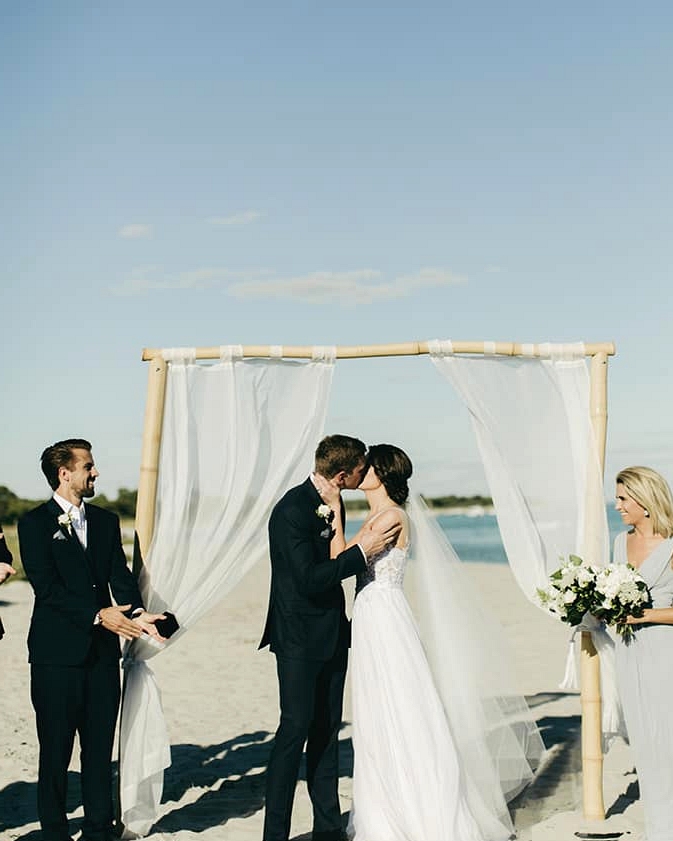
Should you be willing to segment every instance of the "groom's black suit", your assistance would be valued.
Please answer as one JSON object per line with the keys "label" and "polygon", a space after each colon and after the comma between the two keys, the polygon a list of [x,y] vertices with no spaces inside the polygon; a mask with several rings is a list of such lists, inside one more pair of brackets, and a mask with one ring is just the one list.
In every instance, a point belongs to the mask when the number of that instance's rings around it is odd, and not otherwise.
{"label": "groom's black suit", "polygon": [[330,559],[331,526],[316,512],[322,501],[311,480],[307,479],[304,483],[288,491],[274,508],[269,521],[269,539],[272,574],[268,615],[260,648],[269,645],[276,656],[280,695],[281,717],[267,771],[264,841],[288,841],[292,806],[302,752],[305,742],[307,751],[307,782],[314,813],[314,839],[340,838],[341,819],[338,795],[338,733],[340,728],[350,632],[341,580],[364,570],[366,557],[358,545],[345,550],[335,560]]}
{"label": "groom's black suit", "polygon": [[126,563],[117,516],[94,505],[86,504],[87,548],[57,520],[63,511],[54,498],[27,513],[19,521],[18,530],[22,564],[36,595],[28,639],[31,668],[31,697],[36,714],[40,755],[38,781],[38,812],[45,841],[65,841],[69,838],[66,809],[66,780],[75,732],[79,733],[81,752],[81,780],[84,811],[83,838],[104,841],[111,837],[113,816],[111,758],[120,694],[119,662],[120,652],[119,636],[93,623],[100,608],[111,606],[111,589],[117,604],[132,604],[132,610],[143,606],[135,578]]}

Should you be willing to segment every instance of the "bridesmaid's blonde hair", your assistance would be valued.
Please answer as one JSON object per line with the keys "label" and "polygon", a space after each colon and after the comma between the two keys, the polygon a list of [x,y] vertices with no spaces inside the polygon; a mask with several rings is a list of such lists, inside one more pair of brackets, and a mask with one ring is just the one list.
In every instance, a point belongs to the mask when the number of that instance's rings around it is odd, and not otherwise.
{"label": "bridesmaid's blonde hair", "polygon": [[648,512],[652,524],[653,532],[665,538],[673,537],[673,496],[666,480],[657,472],[650,468],[642,466],[634,466],[623,469],[617,474],[616,483],[622,484],[630,496],[642,507]]}

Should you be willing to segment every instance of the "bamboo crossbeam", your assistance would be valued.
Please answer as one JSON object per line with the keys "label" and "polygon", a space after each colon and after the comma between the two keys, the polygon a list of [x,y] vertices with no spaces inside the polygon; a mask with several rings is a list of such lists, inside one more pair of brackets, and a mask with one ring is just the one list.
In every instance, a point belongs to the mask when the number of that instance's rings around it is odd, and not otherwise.
{"label": "bamboo crossbeam", "polygon": [[[548,355],[548,344],[529,344],[513,342],[452,341],[453,352],[459,354],[471,354],[480,355],[493,354],[503,356],[526,356],[538,357]],[[421,355],[430,353],[428,341],[370,345],[336,346],[336,358],[356,358]],[[269,358],[278,355],[270,345],[243,345],[242,352],[243,357]],[[281,346],[282,358],[313,358],[313,346]],[[609,356],[616,354],[614,343],[585,343],[585,355],[591,357],[602,352]],[[200,360],[219,359],[221,354],[220,346],[195,348],[195,358]],[[161,356],[162,350],[158,348],[144,348],[142,355],[142,361],[149,361]]]}

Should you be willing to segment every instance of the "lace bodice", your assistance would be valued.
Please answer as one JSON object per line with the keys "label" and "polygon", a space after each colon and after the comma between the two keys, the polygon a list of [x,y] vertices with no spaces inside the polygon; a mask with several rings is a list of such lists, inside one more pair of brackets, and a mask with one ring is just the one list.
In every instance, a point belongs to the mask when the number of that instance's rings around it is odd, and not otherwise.
{"label": "lace bodice", "polygon": [[373,583],[379,586],[402,588],[408,553],[408,545],[404,548],[394,547],[385,549],[368,559],[366,569],[356,577],[356,594],[366,586]]}

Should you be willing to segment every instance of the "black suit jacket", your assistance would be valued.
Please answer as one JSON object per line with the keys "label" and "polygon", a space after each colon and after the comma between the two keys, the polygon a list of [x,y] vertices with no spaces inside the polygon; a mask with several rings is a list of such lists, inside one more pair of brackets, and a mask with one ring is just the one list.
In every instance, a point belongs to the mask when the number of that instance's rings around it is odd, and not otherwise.
{"label": "black suit jacket", "polygon": [[350,632],[341,580],[365,569],[364,555],[358,545],[346,550],[334,559],[330,559],[330,526],[315,512],[322,501],[311,480],[307,479],[304,483],[289,490],[273,509],[269,522],[269,543],[272,573],[269,606],[266,625],[259,648],[269,645],[276,655],[299,659],[329,660],[340,645],[348,647]]}
{"label": "black suit jacket", "polygon": [[87,532],[87,550],[83,548],[73,529],[71,534],[56,521],[63,511],[53,498],[19,518],[18,533],[22,564],[34,591],[35,599],[28,638],[29,660],[33,664],[80,665],[84,663],[94,642],[99,656],[115,661],[120,655],[119,636],[93,623],[99,609],[112,605],[111,590],[117,604],[132,604],[132,610],[143,605],[136,581],[127,564],[122,545],[119,519],[116,515],[94,505],[86,504]]}
{"label": "black suit jacket", "polygon": [[11,565],[13,560],[12,555],[6,543],[1,524],[0,527],[0,534],[3,534],[3,536],[0,540],[0,561]]}

